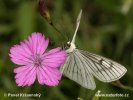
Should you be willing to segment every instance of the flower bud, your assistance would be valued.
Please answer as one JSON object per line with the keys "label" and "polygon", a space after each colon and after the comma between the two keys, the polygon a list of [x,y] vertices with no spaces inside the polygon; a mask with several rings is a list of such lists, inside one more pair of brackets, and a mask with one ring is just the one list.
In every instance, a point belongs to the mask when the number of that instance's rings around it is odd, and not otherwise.
{"label": "flower bud", "polygon": [[52,24],[51,18],[47,7],[44,1],[45,0],[39,0],[39,4],[38,5],[39,11],[41,15],[45,20],[46,18],[46,21],[50,24]]}

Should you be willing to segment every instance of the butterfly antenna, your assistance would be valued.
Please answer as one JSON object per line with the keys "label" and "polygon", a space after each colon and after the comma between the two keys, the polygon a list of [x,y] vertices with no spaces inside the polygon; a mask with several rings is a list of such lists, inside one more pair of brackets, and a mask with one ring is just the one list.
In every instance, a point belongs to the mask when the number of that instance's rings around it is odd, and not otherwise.
{"label": "butterfly antenna", "polygon": [[82,13],[82,9],[81,9],[77,18],[76,25],[76,27],[73,38],[71,42],[72,43],[76,42],[75,41],[76,36],[79,26]]}

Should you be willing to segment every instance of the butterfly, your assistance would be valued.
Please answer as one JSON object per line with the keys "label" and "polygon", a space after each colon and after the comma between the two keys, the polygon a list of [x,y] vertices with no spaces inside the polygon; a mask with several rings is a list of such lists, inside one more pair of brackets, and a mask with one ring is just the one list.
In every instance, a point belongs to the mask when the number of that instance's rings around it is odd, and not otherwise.
{"label": "butterfly", "polygon": [[122,65],[112,60],[105,57],[100,56],[83,50],[77,48],[75,44],[75,40],[77,32],[79,26],[82,13],[82,10],[81,10],[78,16],[76,24],[76,28],[72,40],[73,41],[67,42],[66,50],[67,54],[67,58],[64,64],[60,67],[60,71],[61,71],[63,75],[76,82],[82,86],[88,89],[94,90],[96,87],[95,83],[94,78],[95,77],[99,80],[103,82],[112,82],[117,80],[121,78],[127,71],[127,69]]}

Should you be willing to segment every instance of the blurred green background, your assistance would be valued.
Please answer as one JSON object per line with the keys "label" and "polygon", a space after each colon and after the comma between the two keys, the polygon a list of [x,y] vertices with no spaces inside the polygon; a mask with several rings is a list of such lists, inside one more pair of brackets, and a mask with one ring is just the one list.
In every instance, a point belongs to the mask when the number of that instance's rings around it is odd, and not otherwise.
{"label": "blurred green background", "polygon": [[[61,33],[57,32],[52,26],[48,24],[46,20],[41,17],[39,13],[37,8],[38,2],[37,0],[0,0],[0,100],[61,100],[110,100],[114,99],[115,100],[133,100],[133,91],[128,90],[117,87],[110,84],[101,82],[95,79],[97,87],[94,91],[87,89],[83,88],[76,83],[64,77],[61,79],[59,86],[56,87],[40,86],[37,81],[30,87],[19,87],[15,84],[13,69],[18,66],[13,64],[10,60],[8,55],[10,47],[24,40],[29,35],[34,31],[38,31],[44,33],[50,40],[50,45],[49,49],[55,47],[60,46],[67,41],[72,38],[74,32],[76,21],[77,16],[81,8],[83,9],[83,13],[80,26],[77,34],[76,43],[78,47],[87,51],[101,55],[112,59],[122,64],[126,67],[128,71],[125,75],[120,81],[127,86],[133,87],[133,0],[45,0],[46,4],[47,5],[53,22],[56,28],[61,31]],[[4,93],[42,93],[41,98],[14,98],[4,97]],[[99,98],[93,97],[99,89],[103,94],[116,93],[129,94],[129,98],[112,97],[114,98],[108,97],[103,97]],[[68,39],[65,39],[64,36],[68,36]]]}

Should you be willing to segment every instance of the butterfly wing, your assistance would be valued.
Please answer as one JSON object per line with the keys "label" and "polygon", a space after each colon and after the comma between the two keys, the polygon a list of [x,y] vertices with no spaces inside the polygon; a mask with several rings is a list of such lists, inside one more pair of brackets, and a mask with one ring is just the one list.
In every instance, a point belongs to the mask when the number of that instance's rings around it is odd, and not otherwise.
{"label": "butterfly wing", "polygon": [[94,90],[96,86],[92,75],[88,70],[87,68],[88,66],[82,58],[83,57],[78,54],[80,53],[76,51],[78,50],[75,50],[69,54],[66,60],[65,64],[60,67],[61,73],[62,71],[64,75],[70,79],[73,80],[82,86],[86,88]]}
{"label": "butterfly wing", "polygon": [[115,81],[121,78],[127,71],[127,69],[125,67],[118,63],[107,58],[91,53],[89,53],[89,52],[77,49],[80,53],[80,56],[82,56],[82,60],[83,58],[87,65],[88,66],[86,66],[89,71],[91,71],[91,72],[95,77],[101,81],[106,82],[110,82]]}

